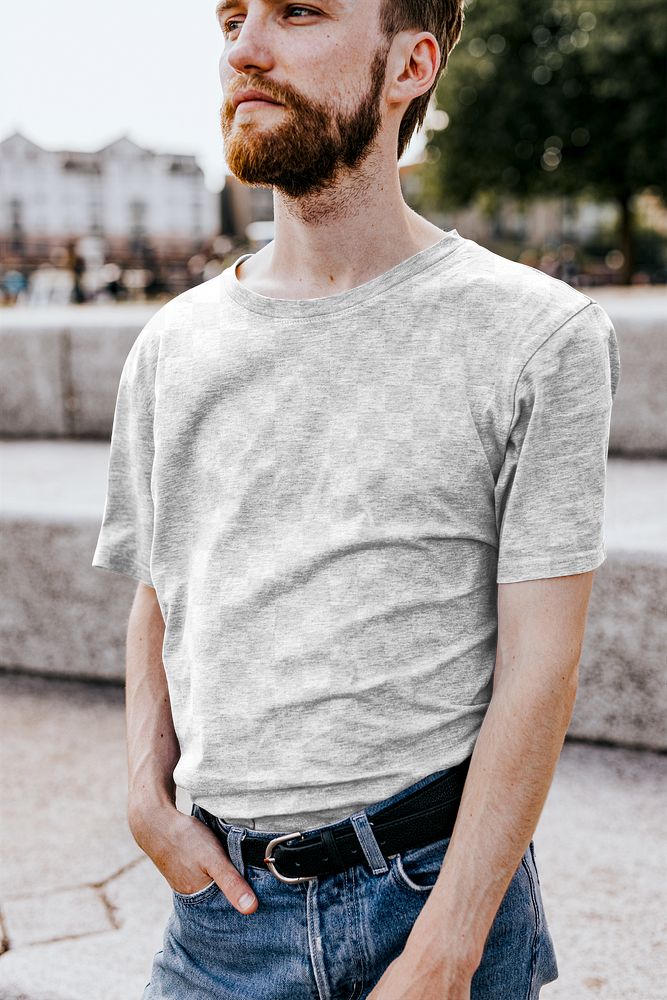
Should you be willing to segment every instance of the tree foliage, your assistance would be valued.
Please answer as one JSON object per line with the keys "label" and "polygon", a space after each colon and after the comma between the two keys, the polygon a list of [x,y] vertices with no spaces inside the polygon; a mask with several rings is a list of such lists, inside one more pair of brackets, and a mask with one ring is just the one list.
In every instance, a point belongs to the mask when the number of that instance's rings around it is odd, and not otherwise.
{"label": "tree foliage", "polygon": [[665,95],[665,74],[667,46],[667,2],[659,0],[468,0],[463,33],[437,89],[437,105],[449,116],[446,128],[433,132],[428,143],[432,184],[443,208],[471,204],[479,194],[511,195],[520,198],[550,195],[585,195],[599,199],[616,199],[625,209],[632,195],[650,186],[665,198],[667,151]]}

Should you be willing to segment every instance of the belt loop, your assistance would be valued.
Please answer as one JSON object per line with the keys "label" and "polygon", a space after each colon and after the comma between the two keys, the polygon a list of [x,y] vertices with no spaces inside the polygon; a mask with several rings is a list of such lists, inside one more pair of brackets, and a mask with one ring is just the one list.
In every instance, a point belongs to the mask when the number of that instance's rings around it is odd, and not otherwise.
{"label": "belt loop", "polygon": [[241,842],[246,835],[247,831],[246,827],[232,825],[227,832],[227,852],[232,863],[239,873],[245,878],[245,866],[241,846]]}
{"label": "belt loop", "polygon": [[389,871],[389,867],[375,836],[365,811],[363,810],[349,816],[366,859],[374,875],[384,874]]}

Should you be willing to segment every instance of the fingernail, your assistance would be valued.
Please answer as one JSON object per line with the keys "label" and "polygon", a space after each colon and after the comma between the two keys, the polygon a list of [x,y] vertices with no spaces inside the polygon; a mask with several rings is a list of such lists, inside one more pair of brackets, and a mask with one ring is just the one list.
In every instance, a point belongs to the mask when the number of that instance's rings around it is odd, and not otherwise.
{"label": "fingernail", "polygon": [[242,908],[246,909],[250,907],[255,902],[255,897],[249,893],[245,893],[239,898],[239,903]]}

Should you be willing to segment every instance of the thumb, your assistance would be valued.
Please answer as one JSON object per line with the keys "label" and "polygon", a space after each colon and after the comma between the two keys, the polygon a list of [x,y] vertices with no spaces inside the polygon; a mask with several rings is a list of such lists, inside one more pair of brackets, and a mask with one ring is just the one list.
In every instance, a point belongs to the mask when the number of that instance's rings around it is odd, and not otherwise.
{"label": "thumb", "polygon": [[258,900],[249,884],[240,874],[227,855],[225,853],[209,873],[229,901],[240,913],[247,914],[254,912],[258,907]]}

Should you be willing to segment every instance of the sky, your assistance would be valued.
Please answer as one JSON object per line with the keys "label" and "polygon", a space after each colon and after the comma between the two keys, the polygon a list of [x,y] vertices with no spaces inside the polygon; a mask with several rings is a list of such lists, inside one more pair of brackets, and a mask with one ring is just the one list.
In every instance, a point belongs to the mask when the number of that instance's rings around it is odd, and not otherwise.
{"label": "sky", "polygon": [[[115,0],[107,4],[94,0],[29,0],[24,5],[15,0],[3,10],[0,52],[0,140],[17,130],[45,149],[96,150],[123,135],[154,151],[195,155],[204,172],[207,186],[215,192],[222,187],[226,170],[218,116],[222,98],[218,66],[224,39],[215,18],[215,0]],[[421,143],[416,139],[401,162],[411,158]]]}
{"label": "sky", "polygon": [[215,191],[222,187],[225,169],[218,115],[222,98],[218,67],[224,40],[215,18],[215,0],[114,0],[110,4],[91,0],[31,0],[23,5],[15,1],[3,9],[0,47],[0,140],[17,130],[45,149],[96,149],[125,134],[139,144],[159,152],[194,154],[205,173],[207,187]]}

